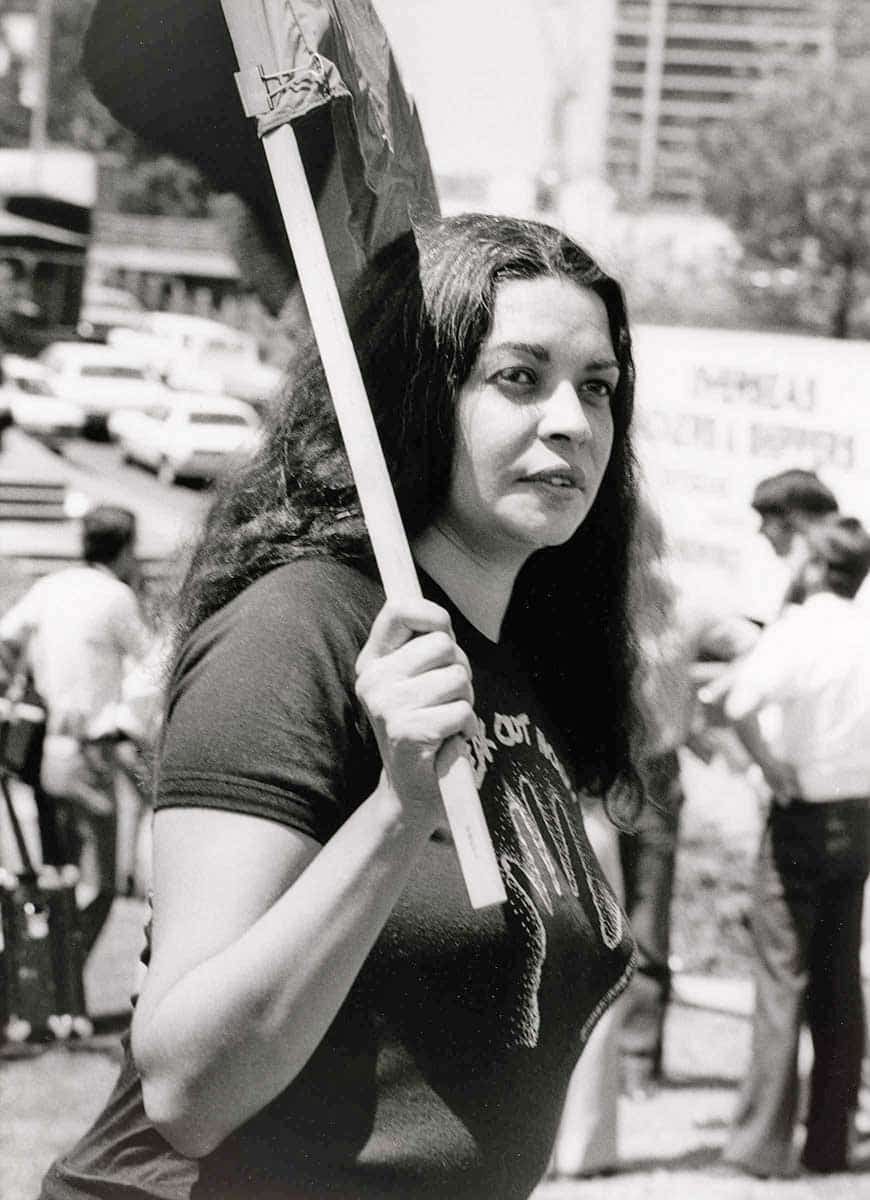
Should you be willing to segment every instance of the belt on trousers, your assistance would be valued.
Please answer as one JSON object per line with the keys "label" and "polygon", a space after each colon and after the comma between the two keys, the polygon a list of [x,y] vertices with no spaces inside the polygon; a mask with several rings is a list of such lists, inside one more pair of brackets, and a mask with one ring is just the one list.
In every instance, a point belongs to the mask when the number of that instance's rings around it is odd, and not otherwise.
{"label": "belt on trousers", "polygon": [[797,797],[790,797],[785,803],[778,801],[773,806],[783,812],[790,811],[795,813],[806,814],[813,811],[830,811],[840,808],[850,809],[870,805],[870,796],[855,796],[835,799],[810,801]]}

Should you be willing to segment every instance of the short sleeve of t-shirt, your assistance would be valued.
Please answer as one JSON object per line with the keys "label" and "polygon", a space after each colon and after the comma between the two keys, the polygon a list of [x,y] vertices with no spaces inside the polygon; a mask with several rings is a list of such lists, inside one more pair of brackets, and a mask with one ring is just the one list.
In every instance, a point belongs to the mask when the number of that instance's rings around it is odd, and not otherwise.
{"label": "short sleeve of t-shirt", "polygon": [[787,700],[796,679],[801,675],[800,663],[807,647],[800,611],[791,611],[780,617],[778,621],[763,632],[754,648],[737,664],[726,703],[726,712],[731,720],[739,720],[756,712],[766,704]]}
{"label": "short sleeve of t-shirt", "polygon": [[171,683],[157,789],[156,807],[194,806],[230,809],[274,820],[324,842],[375,786],[381,766],[373,734],[354,692],[356,659],[384,597],[377,584],[350,566],[313,558],[289,564],[262,577],[195,631],[181,654]]}

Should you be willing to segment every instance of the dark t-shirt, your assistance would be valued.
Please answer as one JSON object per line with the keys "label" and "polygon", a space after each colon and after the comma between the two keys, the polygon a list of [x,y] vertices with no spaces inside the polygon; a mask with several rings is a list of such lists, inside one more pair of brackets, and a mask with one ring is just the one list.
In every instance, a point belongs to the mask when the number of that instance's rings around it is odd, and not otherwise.
{"label": "dark t-shirt", "polygon": [[[423,580],[426,594],[449,609],[457,638],[471,660],[480,733],[468,747],[508,895],[507,905],[472,911],[449,837],[434,836],[419,861],[339,1013],[312,1058],[286,1090],[196,1164],[177,1156],[146,1122],[134,1065],[128,1060],[106,1112],[74,1151],[55,1165],[45,1185],[45,1200],[127,1196],[216,1200],[339,1197],[343,1200],[525,1199],[546,1169],[572,1067],[599,1015],[627,983],[633,946],[625,920],[593,857],[558,736],[508,649],[489,641],[470,625],[431,581]],[[172,683],[157,806],[214,806],[273,819],[325,842],[376,786],[381,764],[371,728],[354,694],[354,663],[383,600],[381,587],[350,567],[313,558],[281,568],[260,579],[195,632],[181,658]]]}

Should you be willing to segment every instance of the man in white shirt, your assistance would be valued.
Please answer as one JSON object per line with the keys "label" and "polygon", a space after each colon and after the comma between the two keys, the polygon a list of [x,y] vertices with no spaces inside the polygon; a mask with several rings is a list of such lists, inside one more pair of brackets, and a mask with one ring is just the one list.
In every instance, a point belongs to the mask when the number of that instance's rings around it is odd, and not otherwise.
{"label": "man in white shirt", "polygon": [[792,1174],[792,1145],[798,1093],[797,1056],[801,1025],[806,1018],[815,1046],[806,1137],[801,1159],[805,1170],[824,1173],[847,1169],[852,1123],[857,1102],[864,1029],[859,962],[863,887],[870,865],[870,644],[865,611],[851,602],[870,566],[870,538],[856,519],[832,514],[806,531],[808,555],[796,578],[792,605],[730,674],[723,712],[764,772],[775,794],[760,847],[754,887],[751,927],[757,959],[752,1057],[724,1158],[732,1168],[755,1176],[770,1177]]}
{"label": "man in white shirt", "polygon": [[79,859],[83,884],[93,897],[80,913],[85,952],[91,949],[108,916],[115,893],[116,817],[113,788],[114,748],[102,738],[117,727],[115,712],[121,702],[125,669],[145,656],[150,639],[134,593],[127,581],[135,573],[135,515],[125,509],[107,505],[94,508],[83,519],[83,565],[68,568],[38,580],[0,621],[0,638],[8,655],[25,647],[34,683],[48,712],[41,776],[43,790],[55,800],[60,820],[71,836],[66,860]]}

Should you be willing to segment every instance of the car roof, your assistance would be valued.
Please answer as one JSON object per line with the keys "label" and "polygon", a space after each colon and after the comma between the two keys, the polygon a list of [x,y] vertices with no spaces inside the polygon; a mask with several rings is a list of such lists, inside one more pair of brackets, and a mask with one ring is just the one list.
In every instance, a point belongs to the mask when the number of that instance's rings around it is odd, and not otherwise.
{"label": "car roof", "polygon": [[255,340],[252,334],[216,320],[195,315],[154,311],[146,314],[145,326],[151,328],[154,332],[169,331],[187,332],[207,336],[222,335],[246,341]]}
{"label": "car roof", "polygon": [[0,364],[4,375],[20,378],[36,378],[45,379],[49,373],[45,364],[37,360],[14,354],[5,354],[0,359]]}
{"label": "car roof", "polygon": [[188,412],[209,412],[241,415],[259,422],[259,417],[254,407],[246,402],[233,397],[208,393],[173,392],[168,392],[165,403],[167,407],[173,410]]}
{"label": "car roof", "polygon": [[110,364],[114,364],[144,369],[144,365],[140,355],[131,355],[116,347],[103,344],[73,341],[61,341],[51,343],[42,351],[40,357],[43,362],[51,358],[70,362],[87,361]]}
{"label": "car roof", "polygon": [[89,307],[115,307],[137,312],[142,312],[142,305],[136,296],[123,289],[100,284],[86,283],[83,289],[83,304]]}

